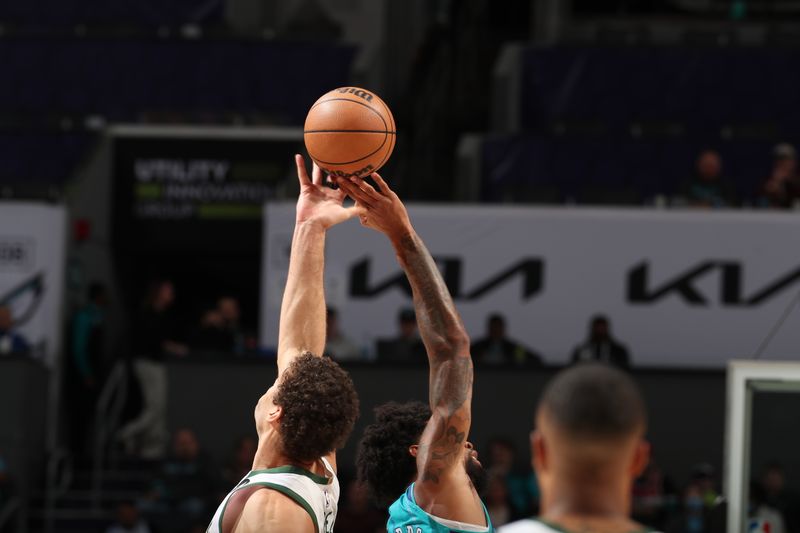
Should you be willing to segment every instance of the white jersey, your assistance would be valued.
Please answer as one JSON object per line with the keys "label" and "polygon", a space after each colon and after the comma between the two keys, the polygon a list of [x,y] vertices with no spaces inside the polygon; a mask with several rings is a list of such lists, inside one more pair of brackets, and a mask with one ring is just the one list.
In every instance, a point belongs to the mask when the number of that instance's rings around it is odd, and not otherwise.
{"label": "white jersey", "polygon": [[[564,529],[559,528],[547,524],[541,521],[534,519],[525,519],[508,524],[497,529],[497,533],[569,533]],[[639,531],[642,533],[649,532],[656,533],[646,528]],[[637,532],[629,532],[633,533]]]}
{"label": "white jersey", "polygon": [[251,471],[225,498],[219,506],[208,528],[206,533],[230,533],[249,496],[257,489],[266,488],[280,492],[294,501],[309,513],[317,533],[332,533],[337,513],[340,488],[338,480],[329,462],[323,457],[323,463],[330,477],[324,477],[295,466],[285,466],[271,469]]}

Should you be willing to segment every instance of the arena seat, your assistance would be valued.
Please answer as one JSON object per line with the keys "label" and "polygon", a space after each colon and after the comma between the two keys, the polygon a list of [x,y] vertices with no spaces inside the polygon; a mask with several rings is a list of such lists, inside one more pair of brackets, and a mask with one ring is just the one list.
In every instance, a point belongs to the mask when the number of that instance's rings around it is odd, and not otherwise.
{"label": "arena seat", "polygon": [[530,134],[520,135],[493,136],[484,140],[482,148],[482,200],[487,202],[510,201],[539,201],[544,198],[553,203],[573,199],[579,203],[630,205],[660,195],[680,195],[683,183],[691,177],[697,155],[705,148],[718,150],[723,160],[723,173],[743,200],[753,199],[760,183],[769,171],[772,142],[767,140],[755,141],[751,139],[710,142],[702,137],[679,138],[668,140],[617,138],[572,138]]}
{"label": "arena seat", "polygon": [[613,127],[637,120],[681,120],[695,133],[712,131],[731,121],[777,121],[785,132],[797,132],[800,125],[785,114],[800,91],[800,80],[792,50],[781,48],[700,48],[620,47],[588,48],[563,46],[551,48],[530,47],[525,51],[522,63],[522,121],[524,129],[541,132],[549,123],[561,119],[603,119]]}
{"label": "arena seat", "polygon": [[189,23],[214,24],[221,21],[224,13],[224,0],[115,0],[111,2],[103,0],[78,0],[71,3],[57,0],[31,0],[24,2],[0,2],[0,23],[28,27],[69,27],[81,24],[156,26],[163,25],[175,25]]}
{"label": "arena seat", "polygon": [[[311,43],[239,40],[121,39],[48,37],[8,37],[0,40],[0,71],[6,83],[0,84],[0,120],[23,125],[18,129],[3,125],[0,143],[4,166],[0,174],[3,183],[18,183],[31,179],[61,183],[71,175],[72,165],[83,154],[69,152],[85,148],[86,134],[69,134],[60,140],[58,132],[37,136],[30,132],[44,122],[58,125],[60,117],[73,117],[73,123],[80,125],[85,115],[100,115],[110,122],[132,122],[164,116],[171,121],[205,122],[236,117],[279,125],[301,125],[310,104],[331,88],[347,84],[355,50],[354,46]],[[32,138],[42,142],[38,150]]]}

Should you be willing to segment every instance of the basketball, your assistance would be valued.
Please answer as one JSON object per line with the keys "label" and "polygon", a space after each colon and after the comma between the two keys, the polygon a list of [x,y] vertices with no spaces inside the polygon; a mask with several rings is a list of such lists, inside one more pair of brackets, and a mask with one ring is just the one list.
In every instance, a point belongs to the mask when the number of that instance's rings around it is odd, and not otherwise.
{"label": "basketball", "polygon": [[339,177],[363,177],[377,171],[386,163],[394,148],[396,135],[395,124],[392,114],[387,105],[374,93],[358,87],[341,87],[326,93],[313,104],[307,115],[304,128],[304,140],[309,157],[328,174]]}

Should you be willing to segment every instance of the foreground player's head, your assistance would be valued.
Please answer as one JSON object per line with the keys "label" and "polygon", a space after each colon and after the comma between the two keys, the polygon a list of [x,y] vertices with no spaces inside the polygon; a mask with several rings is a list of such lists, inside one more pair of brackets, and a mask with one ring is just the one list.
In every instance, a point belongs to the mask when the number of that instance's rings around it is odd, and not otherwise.
{"label": "foreground player's head", "polygon": [[276,431],[282,452],[289,460],[306,463],[314,461],[344,445],[358,416],[359,402],[352,379],[340,366],[328,358],[315,356],[308,351],[296,358],[280,376],[276,382],[259,401],[255,410],[256,426],[260,439]]}
{"label": "foreground player's head", "polygon": [[631,378],[619,370],[601,364],[583,364],[567,370],[557,375],[546,388],[536,415],[537,430],[532,434],[533,461],[542,490],[542,511],[567,504],[578,511],[587,513],[606,512],[610,506],[627,513],[632,482],[646,467],[649,457],[649,444],[643,439],[646,428],[646,411],[640,392]]}
{"label": "foreground player's head", "polygon": [[[372,500],[380,506],[387,506],[397,499],[417,477],[417,468],[416,457],[420,440],[431,415],[430,407],[420,402],[397,403],[391,402],[375,408],[375,421],[366,428],[359,444],[356,461],[359,480],[365,483]],[[469,442],[464,451],[464,465],[467,473],[478,491],[485,483],[486,476]]]}

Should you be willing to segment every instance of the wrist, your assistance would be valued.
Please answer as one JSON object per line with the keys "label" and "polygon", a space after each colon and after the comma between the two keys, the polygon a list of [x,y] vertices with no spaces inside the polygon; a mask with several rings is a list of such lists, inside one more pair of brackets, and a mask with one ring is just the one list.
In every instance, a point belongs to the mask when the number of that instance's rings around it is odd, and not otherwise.
{"label": "wrist", "polygon": [[311,232],[320,232],[324,233],[327,229],[324,223],[320,220],[311,218],[312,219],[298,220],[296,222],[296,231]]}
{"label": "wrist", "polygon": [[404,249],[408,248],[409,243],[416,241],[416,233],[413,227],[409,224],[400,228],[388,235],[389,238],[394,248],[399,252]]}

